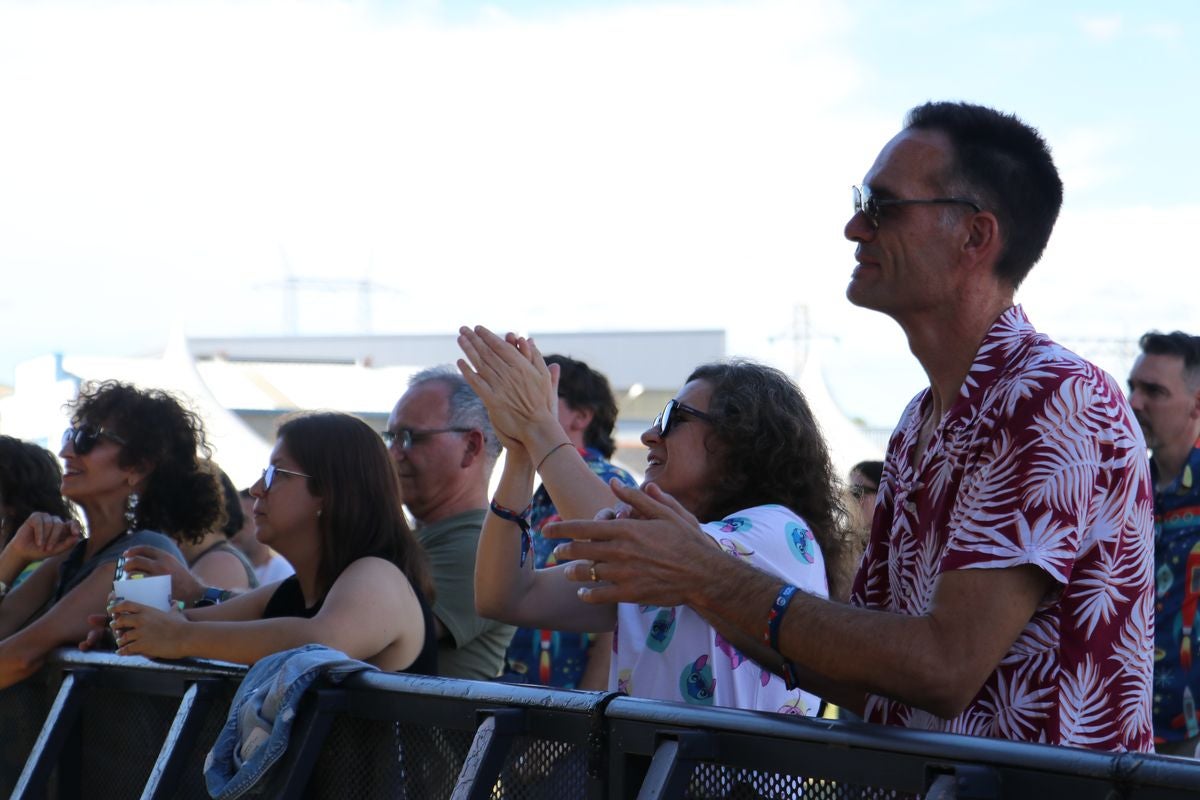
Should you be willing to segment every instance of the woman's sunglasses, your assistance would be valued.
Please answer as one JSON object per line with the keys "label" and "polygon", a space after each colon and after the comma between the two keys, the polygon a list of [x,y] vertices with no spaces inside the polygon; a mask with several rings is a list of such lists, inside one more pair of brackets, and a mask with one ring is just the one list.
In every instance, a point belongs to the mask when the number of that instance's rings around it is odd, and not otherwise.
{"label": "woman's sunglasses", "polygon": [[665,438],[671,430],[678,413],[682,413],[690,415],[711,423],[716,421],[715,417],[678,401],[674,399],[669,399],[663,410],[656,418],[654,424],[659,429],[660,437]]}
{"label": "woman's sunglasses", "polygon": [[64,431],[62,439],[62,447],[66,447],[67,443],[71,441],[75,455],[85,455],[92,451],[101,438],[105,438],[124,446],[127,442],[121,437],[102,428],[88,425],[78,427],[70,428]]}
{"label": "woman's sunglasses", "polygon": [[272,464],[262,471],[262,480],[264,489],[264,493],[270,490],[276,478],[280,474],[312,479],[311,475],[281,468]]}

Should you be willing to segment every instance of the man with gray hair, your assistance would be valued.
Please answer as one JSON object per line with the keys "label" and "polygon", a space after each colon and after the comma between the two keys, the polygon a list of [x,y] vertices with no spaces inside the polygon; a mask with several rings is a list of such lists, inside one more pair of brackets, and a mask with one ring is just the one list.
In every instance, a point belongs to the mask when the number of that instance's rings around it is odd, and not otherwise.
{"label": "man with gray hair", "polygon": [[488,507],[488,481],[501,448],[482,402],[452,365],[425,368],[410,379],[409,387],[390,414],[385,436],[398,473],[404,502],[417,523],[416,535],[429,556],[437,594],[433,609],[439,644],[439,674],[449,677],[491,679],[499,673],[514,628],[479,616],[474,607],[474,576],[477,542]]}

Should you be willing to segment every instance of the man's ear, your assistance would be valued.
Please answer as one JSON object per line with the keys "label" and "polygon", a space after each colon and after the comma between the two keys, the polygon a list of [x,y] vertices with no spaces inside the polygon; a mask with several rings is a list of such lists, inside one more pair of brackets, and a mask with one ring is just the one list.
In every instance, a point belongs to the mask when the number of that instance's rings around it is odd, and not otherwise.
{"label": "man's ear", "polygon": [[1197,381],[1196,387],[1192,392],[1192,406],[1190,410],[1189,417],[1194,421],[1200,418],[1200,381]]}
{"label": "man's ear", "polygon": [[485,439],[482,431],[475,429],[468,432],[464,435],[465,446],[460,467],[466,468],[472,465],[476,460],[485,457]]}
{"label": "man's ear", "polygon": [[963,255],[968,257],[972,264],[983,263],[994,265],[999,258],[1002,242],[1002,237],[999,223],[995,215],[990,212],[985,211],[973,213],[962,248]]}

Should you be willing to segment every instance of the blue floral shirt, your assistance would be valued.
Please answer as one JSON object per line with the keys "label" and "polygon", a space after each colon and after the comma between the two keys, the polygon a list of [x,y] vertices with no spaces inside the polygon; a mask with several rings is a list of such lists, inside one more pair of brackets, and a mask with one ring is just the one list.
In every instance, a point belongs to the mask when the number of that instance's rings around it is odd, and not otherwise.
{"label": "blue floral shirt", "polygon": [[[501,681],[532,683],[564,688],[577,688],[586,668],[589,651],[595,639],[595,634],[520,628],[513,637],[507,651]],[[530,521],[536,568],[552,567],[559,563],[553,555],[554,548],[567,540],[542,537],[541,531],[545,525],[561,519],[544,485],[536,491],[532,500]],[[597,450],[586,448],[579,451],[590,469],[606,483],[614,476],[630,487],[637,483],[628,472],[606,461]]]}
{"label": "blue floral shirt", "polygon": [[[1200,443],[1198,439],[1179,477],[1155,496],[1156,633],[1155,637],[1153,711],[1155,742],[1173,742],[1200,736],[1200,714],[1197,710],[1197,700],[1200,695],[1200,626],[1196,617],[1200,606]],[[1157,482],[1157,468],[1152,459],[1151,468]]]}

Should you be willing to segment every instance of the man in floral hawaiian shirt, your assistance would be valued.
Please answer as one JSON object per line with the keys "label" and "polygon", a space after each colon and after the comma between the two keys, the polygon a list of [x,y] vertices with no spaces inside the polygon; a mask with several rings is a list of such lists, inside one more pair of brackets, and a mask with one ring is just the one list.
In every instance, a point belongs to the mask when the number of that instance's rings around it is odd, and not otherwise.
{"label": "man in floral hawaiian shirt", "polygon": [[799,593],[706,545],[685,512],[662,492],[614,490],[642,519],[562,524],[552,535],[576,538],[562,556],[582,560],[567,571],[580,581],[594,574],[604,583],[581,590],[590,601],[690,605],[704,615],[746,654],[842,707],[862,712],[869,722],[1108,750],[1151,749],[1150,698],[1153,632],[1152,497],[1143,439],[1118,385],[1102,371],[1036,332],[1014,299],[1016,288],[1043,253],[1061,205],[1062,184],[1042,137],[1015,117],[969,104],[931,103],[911,110],[904,130],[886,145],[854,194],[854,211],[844,233],[858,248],[847,296],[853,304],[883,312],[899,323],[931,383],[910,403],[890,441],[872,532],[849,606]]}
{"label": "man in floral hawaiian shirt", "polygon": [[1151,471],[1155,492],[1156,638],[1153,714],[1156,751],[1167,754],[1194,756],[1200,743],[1200,715],[1197,711],[1197,697],[1200,693],[1200,631],[1196,626],[1200,586],[1200,338],[1178,331],[1168,334],[1149,332],[1139,340],[1142,351],[1129,376],[1130,402],[1152,452]]}

